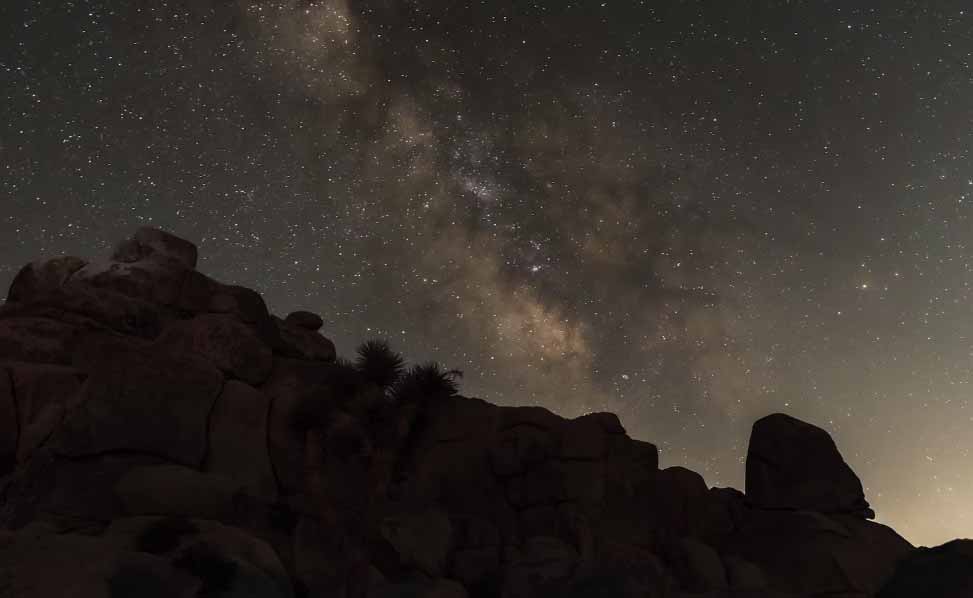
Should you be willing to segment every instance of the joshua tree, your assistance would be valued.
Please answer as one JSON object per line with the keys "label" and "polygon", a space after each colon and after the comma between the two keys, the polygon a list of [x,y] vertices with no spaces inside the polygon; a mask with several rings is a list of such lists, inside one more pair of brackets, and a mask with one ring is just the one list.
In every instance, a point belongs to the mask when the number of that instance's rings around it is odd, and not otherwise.
{"label": "joshua tree", "polygon": [[404,372],[404,362],[402,357],[399,353],[392,350],[386,340],[377,339],[367,341],[358,347],[355,367],[365,380],[371,382],[384,389],[391,387],[397,382]]}
{"label": "joshua tree", "polygon": [[437,363],[428,361],[428,363],[412,366],[406,374],[399,379],[392,390],[393,397],[399,402],[419,402],[430,398],[449,397],[458,394],[458,386],[456,379],[463,376],[460,370],[445,370]]}

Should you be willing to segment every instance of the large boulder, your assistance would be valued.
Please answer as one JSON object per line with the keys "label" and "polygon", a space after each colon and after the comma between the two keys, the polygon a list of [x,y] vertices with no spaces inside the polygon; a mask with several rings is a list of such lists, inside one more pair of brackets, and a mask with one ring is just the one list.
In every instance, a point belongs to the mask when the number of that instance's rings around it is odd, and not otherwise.
{"label": "large boulder", "polygon": [[123,334],[150,339],[156,338],[164,326],[173,316],[166,308],[139,297],[125,294],[110,288],[93,286],[82,280],[73,277],[58,287],[39,289],[23,296],[19,302],[10,302],[2,307],[1,318],[47,318],[85,328],[108,329]]}
{"label": "large boulder", "polygon": [[457,396],[437,403],[436,408],[429,413],[427,433],[431,442],[448,444],[453,447],[459,444],[476,443],[484,447],[490,441],[498,426],[503,409],[480,399]]}
{"label": "large boulder", "polygon": [[711,508],[706,483],[699,474],[683,467],[674,466],[658,471],[653,483],[646,486],[645,505],[647,511],[644,516],[653,520],[661,537],[701,536],[707,530]]}
{"label": "large boulder", "polygon": [[72,457],[92,456],[110,451],[130,451],[158,456],[173,462],[199,468],[205,455],[207,444],[207,420],[223,384],[223,377],[217,369],[202,358],[191,354],[176,354],[157,347],[124,352],[109,351],[95,359],[78,405],[65,419],[52,440],[52,444],[60,454]]}
{"label": "large boulder", "polygon": [[190,242],[162,230],[150,227],[140,227],[136,232],[128,244],[117,247],[113,254],[113,258],[122,261],[131,257],[133,248],[137,250],[140,255],[154,254],[175,260],[185,268],[190,270],[195,269],[197,261],[197,247]]}
{"label": "large boulder", "polygon": [[133,237],[117,244],[108,260],[90,263],[73,273],[72,280],[92,286],[143,299],[152,303],[168,306],[174,304],[178,300],[187,273],[195,268],[197,252],[193,244],[163,231],[147,227],[139,228]]}
{"label": "large boulder", "polygon": [[558,448],[557,453],[559,457],[568,459],[589,460],[597,460],[606,458],[609,448],[608,435],[612,433],[617,434],[623,434],[624,430],[616,418],[612,421],[606,417],[612,414],[591,414],[567,421],[559,428]]}
{"label": "large boulder", "polygon": [[118,245],[109,260],[90,263],[70,255],[25,265],[15,278],[8,293],[8,302],[28,306],[34,311],[45,310],[41,315],[56,316],[62,314],[82,315],[120,332],[140,334],[151,338],[158,334],[162,322],[168,315],[157,307],[174,304],[180,295],[186,273],[196,266],[196,249],[192,244],[159,230],[143,227],[132,238]]}
{"label": "large boulder", "polygon": [[273,355],[271,350],[249,326],[229,315],[217,314],[201,314],[189,320],[178,321],[169,326],[158,342],[177,352],[194,352],[204,357],[228,375],[253,385],[259,385],[267,379],[273,366]]}
{"label": "large boulder", "polygon": [[256,326],[262,329],[270,324],[270,315],[265,303],[258,292],[240,286],[223,284],[193,269],[187,273],[176,307],[192,314],[211,313],[230,314],[242,321]]}
{"label": "large boulder", "polygon": [[[309,403],[314,404],[320,403],[330,394],[328,370],[315,362],[274,357],[274,364],[270,377],[259,389],[271,399],[268,420],[268,452],[280,490],[284,494],[294,494],[302,489],[302,475],[305,463],[306,430],[301,425],[302,408]],[[326,404],[322,407],[326,410],[331,406]]]}
{"label": "large boulder", "polygon": [[751,506],[767,509],[799,509],[830,513],[854,513],[869,519],[874,518],[874,513],[865,499],[861,482],[842,457],[830,435],[820,428],[784,414],[772,414],[753,423],[746,464],[746,497]]}
{"label": "large boulder", "polygon": [[243,489],[239,482],[226,476],[202,473],[194,469],[179,465],[166,464],[136,467],[125,473],[113,487],[127,515],[163,515],[195,517],[220,521],[232,521],[234,514],[234,499]]}
{"label": "large boulder", "polygon": [[293,314],[285,321],[273,315],[273,321],[277,328],[280,342],[277,348],[279,353],[287,357],[326,362],[333,362],[336,357],[336,351],[333,342],[311,328],[316,322],[308,322],[303,319],[292,318]]}
{"label": "large boulder", "polygon": [[657,447],[651,443],[628,438],[625,434],[608,436],[609,445],[609,453],[605,460],[606,470],[606,486],[609,490],[609,494],[616,498],[629,497],[636,493],[640,487],[650,483],[656,478],[659,470],[659,459]]}
{"label": "large boulder", "polygon": [[113,261],[102,261],[89,263],[72,276],[72,282],[79,283],[137,298],[159,305],[171,305],[178,299],[187,271],[180,263],[150,255],[135,262],[129,263]]}
{"label": "large boulder", "polygon": [[82,372],[87,376],[103,365],[106,359],[113,355],[142,353],[158,350],[151,341],[103,330],[81,330],[72,340],[69,347],[68,362],[70,366]]}
{"label": "large boulder", "polygon": [[7,294],[7,302],[16,303],[28,303],[41,296],[64,285],[72,275],[87,264],[86,260],[72,256],[64,256],[43,261],[30,263],[22,267],[12,282]]}
{"label": "large boulder", "polygon": [[240,481],[252,495],[272,499],[277,495],[277,486],[268,452],[267,437],[268,414],[271,400],[267,395],[240,381],[231,380],[226,382],[209,419],[209,447],[203,467],[205,471],[232,477]]}
{"label": "large boulder", "polygon": [[318,315],[308,311],[297,311],[289,314],[284,320],[286,324],[310,331],[318,331],[323,325],[323,319]]}
{"label": "large boulder", "polygon": [[6,368],[13,383],[13,395],[16,399],[16,408],[19,433],[17,448],[17,461],[22,463],[27,460],[31,453],[45,442],[61,423],[66,413],[75,407],[82,399],[80,391],[84,376],[82,372],[73,368],[53,365],[18,363],[12,363]]}

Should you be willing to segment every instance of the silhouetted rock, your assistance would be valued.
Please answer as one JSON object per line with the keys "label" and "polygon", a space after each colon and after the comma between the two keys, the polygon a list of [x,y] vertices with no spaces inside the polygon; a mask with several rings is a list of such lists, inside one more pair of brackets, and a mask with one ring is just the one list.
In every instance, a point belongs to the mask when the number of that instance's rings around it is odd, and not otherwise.
{"label": "silhouetted rock", "polygon": [[964,542],[917,551],[891,529],[873,522],[861,485],[825,431],[782,414],[755,422],[747,464],[747,494],[728,488],[708,488],[699,474],[678,466],[660,470],[657,446],[628,437],[616,415],[599,412],[568,420],[540,407],[504,407],[454,394],[456,381],[437,366],[421,370],[410,388],[389,386],[392,375],[370,375],[336,357],[333,343],[318,332],[323,320],[309,311],[274,317],[258,293],[199,274],[195,246],[166,232],[145,228],[117,246],[106,263],[67,257],[29,264],[16,277],[0,313],[0,596],[47,597],[70,585],[82,596],[280,597],[571,598],[672,598],[698,596],[741,598],[967,596],[970,551]]}
{"label": "silhouetted rock", "polygon": [[318,315],[308,311],[297,311],[289,314],[284,320],[286,324],[314,332],[318,331],[323,325],[323,319]]}
{"label": "silhouetted rock", "polygon": [[331,362],[335,360],[336,354],[333,342],[321,335],[315,330],[283,320],[274,316],[273,321],[277,329],[280,341],[279,352],[284,356],[315,361]]}
{"label": "silhouetted rock", "polygon": [[973,540],[953,540],[941,546],[931,548],[921,547],[904,558],[893,575],[877,594],[878,598],[911,598],[921,596],[925,598],[967,598],[973,595]]}
{"label": "silhouetted rock", "polygon": [[753,506],[766,509],[799,509],[830,513],[854,513],[870,519],[875,517],[865,498],[860,480],[843,459],[831,437],[822,429],[784,414],[773,414],[754,422],[746,462],[746,497]]}
{"label": "silhouetted rock", "polygon": [[195,245],[188,241],[161,230],[149,227],[140,227],[131,239],[138,244],[142,252],[148,252],[148,250],[158,255],[173,259],[179,262],[186,268],[191,270],[196,268],[197,258],[197,249]]}
{"label": "silhouetted rock", "polygon": [[[188,273],[195,267],[189,264],[195,262],[195,247],[190,246],[182,251],[160,251],[135,239],[130,239],[117,247],[108,261],[88,263],[72,275],[72,280],[167,306],[173,305],[178,299]],[[139,229],[147,235],[154,229]],[[161,236],[157,246],[163,246]]]}
{"label": "silhouetted rock", "polygon": [[65,256],[45,261],[25,265],[17,274],[11,284],[7,297],[7,302],[18,303],[26,303],[50,291],[61,287],[76,272],[85,266],[87,262],[74,256]]}

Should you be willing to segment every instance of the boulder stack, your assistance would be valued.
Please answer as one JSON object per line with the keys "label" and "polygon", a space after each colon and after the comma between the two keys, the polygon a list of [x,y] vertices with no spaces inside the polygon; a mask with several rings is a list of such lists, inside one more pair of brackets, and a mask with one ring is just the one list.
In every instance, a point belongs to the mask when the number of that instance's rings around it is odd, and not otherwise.
{"label": "boulder stack", "polygon": [[[336,358],[334,344],[320,333],[325,320],[306,310],[276,318],[255,291],[216,281],[198,271],[195,245],[158,229],[141,228],[101,263],[68,256],[26,265],[18,274],[0,311],[0,595],[41,598],[63,594],[64,586],[83,596],[266,597],[426,598],[661,597],[692,596],[770,598],[807,596],[896,597],[969,559],[963,544],[920,553],[890,529],[874,522],[859,481],[825,431],[782,414],[771,415],[755,423],[748,456],[746,494],[727,488],[708,488],[700,475],[681,467],[660,468],[656,446],[629,437],[615,414],[595,413],[569,420],[540,407],[500,407],[479,399],[441,396],[399,403]],[[923,596],[966,596],[968,577],[958,576],[939,594],[923,592]]]}
{"label": "boulder stack", "polygon": [[872,520],[876,516],[865,499],[861,481],[843,459],[831,437],[822,429],[784,414],[767,415],[753,424],[746,462],[746,496],[751,505],[764,509],[807,510],[832,514],[848,513]]}

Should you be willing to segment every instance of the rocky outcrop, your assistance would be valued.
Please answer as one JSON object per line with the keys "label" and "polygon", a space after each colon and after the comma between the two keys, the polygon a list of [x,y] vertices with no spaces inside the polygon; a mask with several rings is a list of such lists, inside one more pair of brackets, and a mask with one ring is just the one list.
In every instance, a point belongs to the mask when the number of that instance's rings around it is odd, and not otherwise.
{"label": "rocky outcrop", "polygon": [[973,595],[973,540],[955,540],[934,548],[921,548],[911,553],[900,564],[894,574],[878,594],[878,598],[911,598],[917,596],[934,596],[938,598],[964,598]]}
{"label": "rocky outcrop", "polygon": [[66,416],[49,443],[61,455],[78,458],[114,452],[132,452],[154,455],[173,462],[198,467],[204,458],[207,445],[207,420],[224,382],[223,376],[216,367],[202,356],[189,352],[173,352],[164,347],[153,346],[146,350],[109,351],[92,362],[85,385],[81,388],[74,407]]}
{"label": "rocky outcrop", "polygon": [[874,513],[865,499],[861,482],[841,456],[831,437],[822,429],[784,414],[772,414],[754,423],[747,455],[746,472],[746,492],[749,502],[754,506],[765,509],[803,509],[826,513],[851,513],[870,519],[874,518]]}
{"label": "rocky outcrop", "polygon": [[222,283],[196,271],[197,253],[191,242],[146,227],[118,246],[103,263],[68,256],[27,265],[18,274],[0,311],[0,596],[52,597],[69,584],[78,596],[299,597],[391,598],[405,595],[438,598],[631,597],[966,596],[969,590],[967,546],[961,542],[918,552],[890,528],[874,523],[860,483],[825,431],[785,415],[772,415],[755,422],[748,455],[746,491],[707,487],[701,475],[681,467],[660,468],[656,446],[630,437],[614,414],[594,413],[568,420],[540,407],[500,407],[479,399],[437,395],[399,403],[336,357],[334,344],[319,333],[325,320],[311,312],[295,312],[282,319],[270,313],[257,292]]}

